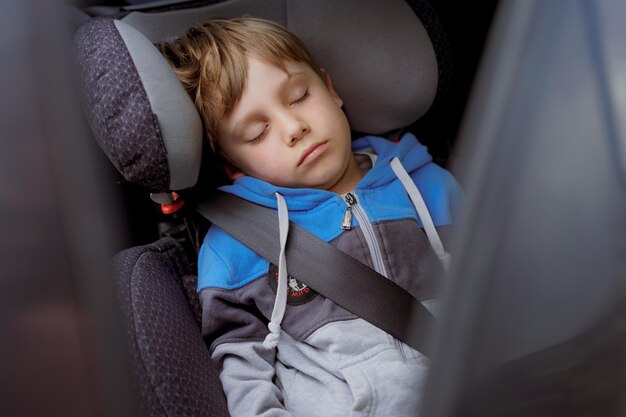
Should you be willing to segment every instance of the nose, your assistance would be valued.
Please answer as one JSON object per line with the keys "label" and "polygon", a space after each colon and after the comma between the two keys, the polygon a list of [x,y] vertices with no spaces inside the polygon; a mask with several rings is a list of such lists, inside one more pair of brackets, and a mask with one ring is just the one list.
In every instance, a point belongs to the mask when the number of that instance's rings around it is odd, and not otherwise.
{"label": "nose", "polygon": [[284,121],[285,123],[285,132],[284,136],[286,143],[290,146],[294,145],[307,134],[310,132],[310,126],[303,118],[299,117],[295,114],[287,114]]}

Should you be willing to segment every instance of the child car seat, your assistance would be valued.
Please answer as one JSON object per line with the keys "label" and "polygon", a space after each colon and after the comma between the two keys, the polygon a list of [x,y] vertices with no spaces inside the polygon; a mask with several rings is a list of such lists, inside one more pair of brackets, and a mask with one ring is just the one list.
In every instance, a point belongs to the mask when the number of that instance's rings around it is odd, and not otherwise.
{"label": "child car seat", "polygon": [[[202,126],[195,108],[169,66],[151,43],[170,39],[211,17],[236,17],[244,14],[273,20],[287,27],[303,40],[318,63],[329,71],[344,100],[346,113],[354,131],[381,134],[410,125],[427,111],[435,99],[442,71],[449,65],[437,63],[445,54],[434,50],[432,38],[441,46],[445,39],[427,2],[394,0],[346,1],[272,1],[232,0],[207,5],[203,2],[188,2],[177,6],[125,13],[113,18],[94,18],[76,32],[77,55],[84,83],[87,116],[95,136],[104,151],[126,180],[143,185],[157,194],[188,189],[196,184],[200,170],[202,150]],[[223,394],[199,330],[199,306],[195,291],[195,277],[192,264],[180,243],[169,237],[155,243],[122,251],[115,259],[120,298],[124,312],[143,413],[150,416],[192,415],[197,416],[227,416]]]}

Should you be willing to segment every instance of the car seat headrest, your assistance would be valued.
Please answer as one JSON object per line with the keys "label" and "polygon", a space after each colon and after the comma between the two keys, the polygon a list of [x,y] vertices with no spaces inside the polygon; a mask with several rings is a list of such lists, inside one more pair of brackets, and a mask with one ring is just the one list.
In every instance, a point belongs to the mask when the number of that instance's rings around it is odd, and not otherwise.
{"label": "car seat headrest", "polygon": [[97,141],[118,170],[126,180],[143,185],[153,190],[177,190],[194,186],[198,176],[202,146],[202,124],[195,106],[165,59],[148,39],[129,25],[114,19],[96,19],[79,29],[77,35],[80,40],[78,55],[82,70],[83,88],[88,119]]}
{"label": "car seat headrest", "polygon": [[402,0],[348,0],[290,1],[288,8],[284,0],[267,0],[261,8],[256,0],[233,0],[201,7],[157,13],[132,12],[120,20],[96,17],[79,29],[75,37],[76,52],[83,84],[87,118],[100,145],[125,179],[157,191],[181,190],[195,185],[202,160],[202,124],[194,105],[167,62],[153,44],[180,36],[190,27],[198,25],[212,17],[230,18],[245,15],[269,19],[281,24],[301,38],[320,67],[328,71],[344,103],[344,109],[353,130],[373,134],[379,134],[409,125],[421,117],[431,105],[437,92],[438,68],[434,49],[426,30],[409,5]]}

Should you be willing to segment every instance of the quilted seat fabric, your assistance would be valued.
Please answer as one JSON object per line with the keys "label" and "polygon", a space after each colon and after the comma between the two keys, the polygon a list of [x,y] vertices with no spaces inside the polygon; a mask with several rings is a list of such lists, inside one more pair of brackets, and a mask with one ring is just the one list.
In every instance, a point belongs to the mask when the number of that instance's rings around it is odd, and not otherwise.
{"label": "quilted seat fabric", "polygon": [[139,395],[141,416],[150,417],[176,417],[180,416],[207,417],[229,417],[222,387],[217,374],[211,363],[209,353],[201,335],[198,321],[199,303],[195,293],[195,279],[185,253],[173,238],[164,238],[151,244],[131,248],[118,253],[113,260],[118,292]]}
{"label": "quilted seat fabric", "polygon": [[154,115],[146,92],[128,51],[112,19],[95,19],[79,28],[76,34],[75,51],[81,77],[87,118],[97,141],[108,157],[126,180],[159,191],[169,189],[170,177],[166,150],[162,140],[159,125]]}

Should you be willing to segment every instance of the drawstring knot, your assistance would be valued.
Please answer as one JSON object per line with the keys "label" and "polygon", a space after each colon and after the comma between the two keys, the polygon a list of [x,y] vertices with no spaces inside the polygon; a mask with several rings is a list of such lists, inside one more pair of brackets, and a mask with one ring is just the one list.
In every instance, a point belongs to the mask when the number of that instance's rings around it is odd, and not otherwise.
{"label": "drawstring knot", "polygon": [[263,345],[265,349],[270,350],[276,348],[278,344],[280,337],[281,327],[279,323],[270,322],[268,325],[270,332],[264,340]]}

